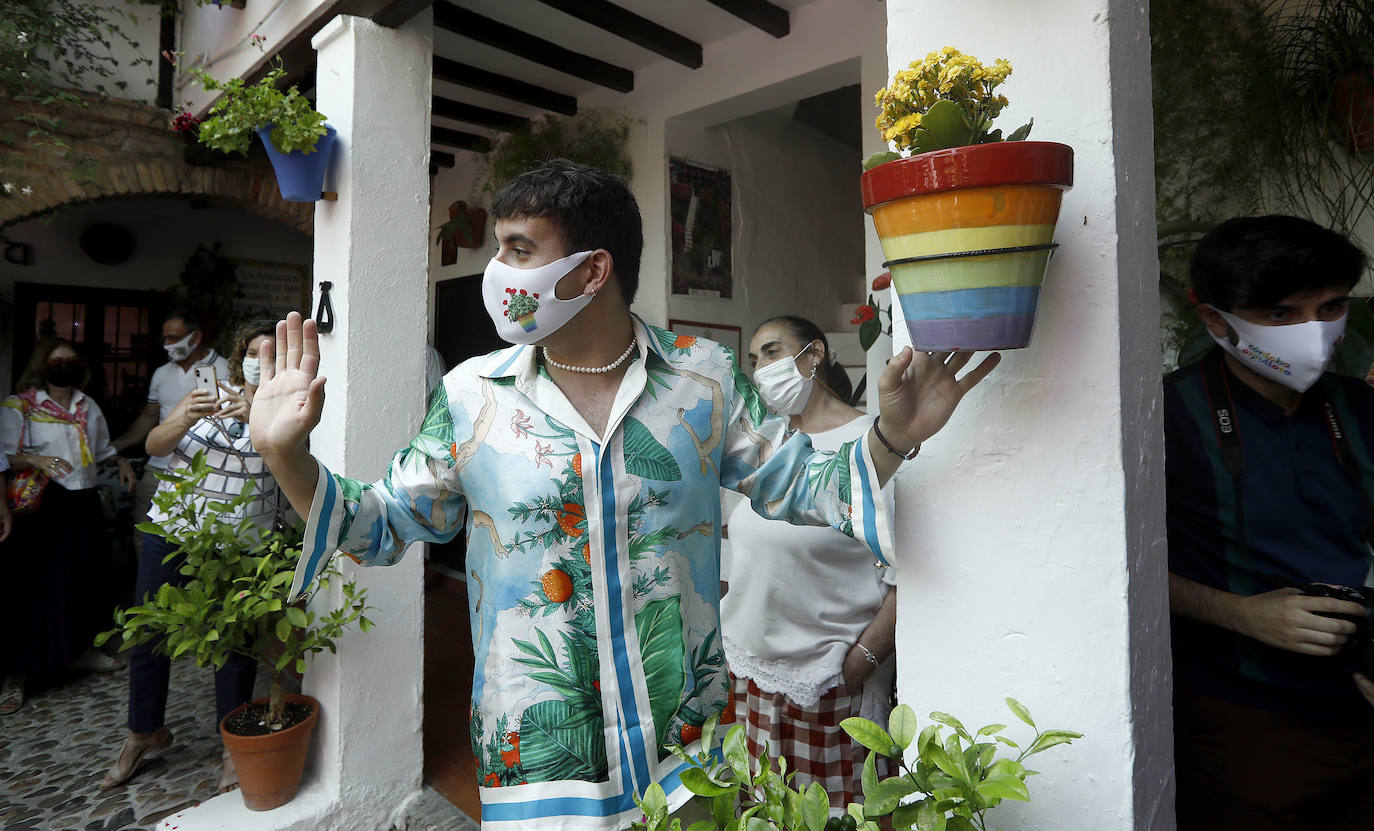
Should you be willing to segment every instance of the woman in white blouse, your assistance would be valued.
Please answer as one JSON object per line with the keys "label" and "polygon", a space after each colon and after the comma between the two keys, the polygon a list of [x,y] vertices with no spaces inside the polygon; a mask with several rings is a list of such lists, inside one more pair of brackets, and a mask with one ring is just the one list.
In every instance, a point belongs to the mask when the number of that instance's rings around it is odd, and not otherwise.
{"label": "woman in white blouse", "polygon": [[[878,569],[867,546],[832,528],[796,526],[757,515],[747,500],[727,501],[727,540],[723,545],[722,580],[729,584],[721,602],[723,644],[735,685],[735,717],[744,723],[751,752],[759,753],[766,742],[773,757],[786,757],[797,790],[819,781],[830,796],[832,816],[841,814],[848,803],[861,797],[860,775],[866,751],[838,727],[843,718],[860,715],[885,724],[891,687],[895,629],[896,592],[888,569]],[[791,418],[791,426],[807,434],[817,449],[833,451],[868,432],[874,418],[849,405],[849,380],[830,357],[824,333],[807,319],[785,316],[765,321],[751,338],[749,354],[756,386],[769,409]]]}
{"label": "woman in white blouse", "polygon": [[105,601],[110,552],[96,482],[96,465],[111,462],[118,465],[121,486],[131,489],[134,479],[132,469],[110,444],[109,429],[100,408],[80,390],[89,379],[89,368],[72,343],[55,339],[38,346],[19,384],[20,393],[7,398],[0,407],[0,445],[13,475],[31,467],[49,477],[38,511],[15,517],[13,533],[5,543],[6,585],[3,607],[9,636],[0,639],[0,674],[5,678],[0,694],[0,715],[15,711],[22,704],[25,677],[71,665],[84,670],[112,671],[125,665],[91,648],[95,634],[111,624],[111,605]]}

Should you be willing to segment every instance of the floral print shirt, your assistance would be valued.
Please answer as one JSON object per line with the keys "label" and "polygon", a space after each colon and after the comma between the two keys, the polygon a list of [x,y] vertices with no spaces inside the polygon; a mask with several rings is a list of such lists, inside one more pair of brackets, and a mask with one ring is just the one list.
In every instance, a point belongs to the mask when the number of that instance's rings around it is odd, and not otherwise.
{"label": "floral print shirt", "polygon": [[470,610],[476,662],[472,694],[471,736],[481,787],[483,828],[620,829],[641,816],[632,798],[659,782],[675,807],[691,796],[678,780],[684,765],[664,748],[679,743],[696,753],[703,721],[726,708],[730,693],[718,621],[721,485],[748,495],[759,513],[799,524],[829,525],[865,543],[882,563],[890,559],[889,519],[865,439],[842,445],[837,453],[816,452],[805,434],[789,433],[785,419],[768,415],[756,390],[724,346],[646,325],[634,319],[638,350],[620,386],[603,438],[590,428],[540,366],[535,346],[514,346],[461,364],[436,389],[419,435],[394,457],[385,479],[369,486],[321,470],[292,596],[307,586],[336,549],[366,565],[393,564],[413,541],[447,541],[466,528]]}

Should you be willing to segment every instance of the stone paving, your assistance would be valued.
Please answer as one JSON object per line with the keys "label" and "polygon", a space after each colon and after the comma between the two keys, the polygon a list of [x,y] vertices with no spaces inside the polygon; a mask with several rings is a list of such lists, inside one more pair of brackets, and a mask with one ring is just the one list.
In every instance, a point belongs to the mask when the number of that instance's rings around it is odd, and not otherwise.
{"label": "stone paving", "polygon": [[[215,720],[212,673],[186,661],[174,661],[166,721],[175,738],[170,748],[146,757],[136,776],[124,787],[102,792],[97,786],[116,757],[126,731],[128,673],[68,675],[40,684],[31,682],[28,696],[19,712],[0,718],[0,829],[7,831],[153,831],[161,818],[215,795],[221,770],[221,745]],[[404,826],[410,829],[477,829],[477,825],[429,788],[412,806]],[[260,673],[258,697],[266,694],[266,679]]]}

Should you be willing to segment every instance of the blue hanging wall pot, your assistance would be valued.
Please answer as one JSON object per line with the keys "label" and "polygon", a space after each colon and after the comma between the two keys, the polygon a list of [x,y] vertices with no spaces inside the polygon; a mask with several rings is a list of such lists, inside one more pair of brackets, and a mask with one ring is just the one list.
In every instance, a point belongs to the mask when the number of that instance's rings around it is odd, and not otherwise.
{"label": "blue hanging wall pot", "polygon": [[297,202],[315,202],[322,198],[324,180],[337,134],[336,129],[326,123],[326,134],[319,139],[313,151],[306,153],[299,150],[284,154],[274,146],[269,137],[274,125],[267,125],[256,130],[266,149],[275,172],[280,192],[284,201]]}

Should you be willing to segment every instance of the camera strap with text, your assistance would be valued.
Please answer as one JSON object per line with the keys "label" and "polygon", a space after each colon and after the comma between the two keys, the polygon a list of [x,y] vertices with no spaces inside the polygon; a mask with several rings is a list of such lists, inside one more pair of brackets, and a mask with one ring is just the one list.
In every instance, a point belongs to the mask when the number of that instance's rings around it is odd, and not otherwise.
{"label": "camera strap with text", "polygon": [[[1219,447],[1221,460],[1233,482],[1236,547],[1241,553],[1246,550],[1246,527],[1243,479],[1245,456],[1229,382],[1224,366],[1224,354],[1218,350],[1202,360],[1202,381]],[[1326,425],[1339,463],[1366,510],[1369,523],[1364,529],[1363,536],[1367,543],[1374,543],[1374,503],[1365,485],[1360,463],[1323,380],[1312,389],[1318,391]],[[1289,581],[1265,575],[1254,575],[1285,584]]]}

